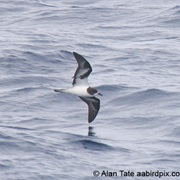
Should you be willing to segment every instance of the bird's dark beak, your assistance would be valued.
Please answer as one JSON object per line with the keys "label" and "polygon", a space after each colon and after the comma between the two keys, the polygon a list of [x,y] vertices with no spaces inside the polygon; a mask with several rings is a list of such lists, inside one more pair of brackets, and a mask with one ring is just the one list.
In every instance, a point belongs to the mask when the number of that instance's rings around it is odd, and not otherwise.
{"label": "bird's dark beak", "polygon": [[98,95],[103,96],[101,93],[98,93]]}

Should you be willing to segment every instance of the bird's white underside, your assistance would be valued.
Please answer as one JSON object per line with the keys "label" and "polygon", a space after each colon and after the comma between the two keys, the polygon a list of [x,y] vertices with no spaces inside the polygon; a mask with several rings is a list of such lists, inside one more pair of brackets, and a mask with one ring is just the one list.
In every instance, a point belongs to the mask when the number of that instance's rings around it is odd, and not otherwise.
{"label": "bird's white underside", "polygon": [[73,86],[72,88],[64,89],[63,92],[73,94],[79,96],[91,97],[91,95],[89,95],[88,91],[87,93],[87,88],[90,86]]}

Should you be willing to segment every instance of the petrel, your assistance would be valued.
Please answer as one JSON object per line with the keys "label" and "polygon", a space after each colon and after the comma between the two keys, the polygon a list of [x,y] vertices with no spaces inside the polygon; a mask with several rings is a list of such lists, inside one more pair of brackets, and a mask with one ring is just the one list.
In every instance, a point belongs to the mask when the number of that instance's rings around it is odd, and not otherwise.
{"label": "petrel", "polygon": [[88,105],[88,122],[91,123],[96,117],[100,108],[100,100],[94,96],[98,95],[102,96],[102,95],[98,90],[94,88],[89,86],[88,81],[88,77],[92,71],[92,68],[89,62],[81,55],[75,52],[73,52],[73,54],[78,64],[78,66],[73,77],[72,87],[67,89],[56,89],[53,91],[57,92],[74,94],[76,95]]}

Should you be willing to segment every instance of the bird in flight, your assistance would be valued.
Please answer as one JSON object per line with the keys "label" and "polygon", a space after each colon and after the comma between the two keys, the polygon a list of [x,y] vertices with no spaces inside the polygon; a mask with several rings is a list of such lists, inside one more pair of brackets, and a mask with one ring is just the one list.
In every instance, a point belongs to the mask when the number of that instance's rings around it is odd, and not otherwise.
{"label": "bird in flight", "polygon": [[88,61],[82,56],[79,54],[75,52],[73,52],[73,54],[78,64],[78,66],[73,77],[72,87],[67,89],[56,89],[54,90],[55,92],[68,93],[76,95],[88,105],[88,122],[91,123],[96,117],[100,108],[100,100],[94,96],[100,95],[101,97],[102,95],[98,90],[94,88],[89,86],[88,81],[88,77],[92,71],[92,68]]}

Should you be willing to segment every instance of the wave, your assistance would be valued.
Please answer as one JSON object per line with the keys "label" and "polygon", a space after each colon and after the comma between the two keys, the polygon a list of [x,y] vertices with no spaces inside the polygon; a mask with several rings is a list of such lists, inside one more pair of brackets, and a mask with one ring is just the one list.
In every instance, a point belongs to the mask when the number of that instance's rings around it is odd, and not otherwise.
{"label": "wave", "polygon": [[[121,96],[129,93],[135,90],[136,89],[137,89],[136,87],[132,87],[123,85],[102,85],[95,87],[107,98],[103,98],[105,101],[109,99],[110,97],[112,101],[109,102],[114,102],[114,100],[116,101],[118,95],[119,96],[121,93]],[[115,97],[116,95],[116,98],[113,97]]]}
{"label": "wave", "polygon": [[100,151],[106,151],[113,150],[114,148],[104,143],[97,142],[97,141],[90,140],[84,139],[86,140],[80,140],[73,142],[76,143],[80,144],[84,147],[83,148],[91,150]]}
{"label": "wave", "polygon": [[[177,126],[172,129],[170,134],[168,135],[175,137],[177,137],[179,140],[180,136],[180,126]],[[179,141],[179,143],[180,143],[180,142]]]}
{"label": "wave", "polygon": [[143,104],[147,102],[149,103],[150,102],[156,102],[160,100],[161,99],[166,98],[174,94],[175,93],[167,92],[169,91],[165,91],[158,89],[150,89],[141,91],[137,92],[134,92],[130,94],[116,98],[115,98],[108,103],[111,103],[116,105],[121,104],[125,104],[123,103],[131,105],[136,104],[143,103]]}
{"label": "wave", "polygon": [[174,14],[180,15],[180,5],[177,5],[173,7],[168,10],[171,11],[173,15]]}
{"label": "wave", "polygon": [[179,27],[180,25],[179,18],[180,10],[180,6],[178,5],[173,7],[172,7],[160,13],[162,14],[159,14],[159,17],[157,17],[156,21],[162,23],[162,25],[167,25],[167,26],[171,25],[171,27]]}
{"label": "wave", "polygon": [[132,88],[130,89],[134,89],[134,87],[131,87],[120,85],[113,84],[115,85],[111,84],[113,85],[101,85],[96,88],[106,91],[117,91],[122,90],[120,91],[125,90]]}

